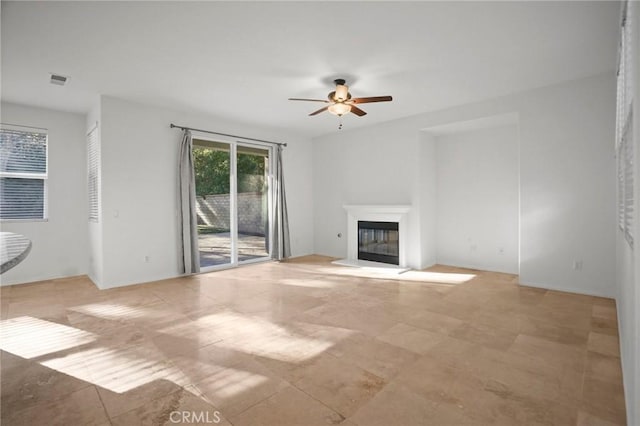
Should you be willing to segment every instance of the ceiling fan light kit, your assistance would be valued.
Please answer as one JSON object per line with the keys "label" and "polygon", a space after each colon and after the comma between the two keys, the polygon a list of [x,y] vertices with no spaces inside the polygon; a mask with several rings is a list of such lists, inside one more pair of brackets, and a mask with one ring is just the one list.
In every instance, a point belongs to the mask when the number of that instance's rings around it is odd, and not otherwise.
{"label": "ceiling fan light kit", "polygon": [[[327,111],[340,117],[350,112],[360,117],[366,115],[366,112],[354,105],[359,104],[377,102],[385,102],[392,101],[392,96],[382,96],[358,98],[353,98],[349,92],[349,88],[344,79],[337,79],[333,81],[336,85],[335,91],[330,92],[328,96],[328,100],[297,98],[289,98],[289,100],[300,101],[322,102],[330,105],[328,105],[320,109],[309,114],[309,116],[314,116],[322,112]],[[338,127],[341,128],[342,124]]]}
{"label": "ceiling fan light kit", "polygon": [[332,114],[339,116],[341,116],[351,111],[351,106],[344,103],[337,103],[333,104],[328,107],[328,111]]}

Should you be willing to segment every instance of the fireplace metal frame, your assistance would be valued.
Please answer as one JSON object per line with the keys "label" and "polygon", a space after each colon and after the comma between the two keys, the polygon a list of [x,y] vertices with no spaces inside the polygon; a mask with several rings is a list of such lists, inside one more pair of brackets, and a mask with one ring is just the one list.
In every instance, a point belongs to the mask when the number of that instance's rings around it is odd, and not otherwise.
{"label": "fireplace metal frame", "polygon": [[391,255],[369,252],[360,250],[361,242],[361,236],[360,229],[366,229],[381,230],[394,231],[398,232],[399,237],[399,222],[381,221],[372,221],[358,220],[358,247],[357,258],[361,260],[365,260],[379,262],[396,265],[400,265],[400,258],[399,254],[400,244],[398,239],[398,255]]}

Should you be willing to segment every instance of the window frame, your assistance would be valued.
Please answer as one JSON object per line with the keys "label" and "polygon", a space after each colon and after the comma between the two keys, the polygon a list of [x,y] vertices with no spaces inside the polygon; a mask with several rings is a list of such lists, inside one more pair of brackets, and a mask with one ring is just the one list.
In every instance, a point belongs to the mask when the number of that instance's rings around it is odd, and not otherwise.
{"label": "window frame", "polygon": [[4,218],[0,215],[0,223],[18,223],[41,222],[49,222],[49,136],[48,129],[30,126],[17,125],[13,124],[0,123],[0,131],[7,131],[27,133],[38,133],[45,136],[45,173],[5,172],[0,171],[0,178],[25,179],[31,180],[38,179],[43,180],[43,218]]}

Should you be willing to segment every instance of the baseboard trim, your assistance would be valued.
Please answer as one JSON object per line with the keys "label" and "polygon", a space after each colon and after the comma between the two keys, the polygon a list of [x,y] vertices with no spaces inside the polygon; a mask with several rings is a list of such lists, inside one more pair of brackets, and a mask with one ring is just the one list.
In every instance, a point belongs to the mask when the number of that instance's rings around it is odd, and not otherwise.
{"label": "baseboard trim", "polygon": [[539,288],[548,290],[557,291],[575,294],[606,298],[615,300],[615,298],[609,295],[599,294],[595,292],[587,291],[580,291],[577,289],[560,287],[551,285],[543,284],[528,282],[524,282],[521,280],[519,280],[519,285],[523,286]]}

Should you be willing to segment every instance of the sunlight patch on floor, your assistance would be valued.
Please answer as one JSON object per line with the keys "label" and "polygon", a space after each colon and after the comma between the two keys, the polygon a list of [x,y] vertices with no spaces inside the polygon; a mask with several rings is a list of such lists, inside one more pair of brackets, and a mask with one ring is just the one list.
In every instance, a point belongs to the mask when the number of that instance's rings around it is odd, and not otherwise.
{"label": "sunlight patch on floor", "polygon": [[162,358],[159,353],[154,354],[152,349],[138,346],[113,348],[97,347],[41,362],[45,366],[117,393],[123,393],[156,380],[164,380],[171,381],[180,386],[187,386],[190,382],[187,377],[180,370],[167,360]]}
{"label": "sunlight patch on floor", "polygon": [[85,305],[77,306],[69,309],[83,314],[109,320],[117,321],[143,319],[150,320],[156,319],[161,320],[167,317],[166,311],[161,309],[152,309],[154,305],[138,306],[130,306],[122,304],[106,303],[93,303]]}
{"label": "sunlight patch on floor", "polygon": [[243,315],[230,311],[208,315],[200,318],[198,322],[211,328],[213,333],[226,334],[225,339],[217,343],[217,345],[242,352],[250,353],[283,361],[296,362],[310,358],[319,354],[331,347],[333,342],[294,334],[286,329],[262,318]]}
{"label": "sunlight patch on floor", "polygon": [[336,284],[332,282],[320,279],[316,280],[302,279],[282,279],[277,282],[277,284],[290,286],[310,288],[334,288]]}
{"label": "sunlight patch on floor", "polygon": [[400,275],[397,279],[404,281],[411,281],[444,284],[461,284],[470,281],[477,276],[474,274],[450,273],[423,271],[414,271],[412,270]]}
{"label": "sunlight patch on floor", "polygon": [[207,389],[207,394],[213,396],[214,400],[226,400],[237,396],[248,390],[255,388],[267,382],[268,378],[262,375],[232,368],[227,368],[207,378],[197,386]]}
{"label": "sunlight patch on floor", "polygon": [[33,358],[94,342],[98,338],[95,334],[64,325],[28,316],[23,316],[0,321],[0,349],[27,359]]}
{"label": "sunlight patch on floor", "polygon": [[160,314],[153,310],[140,307],[134,307],[122,304],[104,303],[93,303],[71,308],[71,310],[88,315],[110,320],[115,320],[120,321],[130,319],[134,319],[156,317],[161,317]]}
{"label": "sunlight patch on floor", "polygon": [[394,281],[400,281],[419,282],[427,284],[447,284],[452,285],[465,283],[476,277],[476,274],[438,272],[411,270],[398,274],[381,272],[365,268],[347,267],[337,267],[325,268],[324,271],[328,274],[344,276],[378,279]]}

